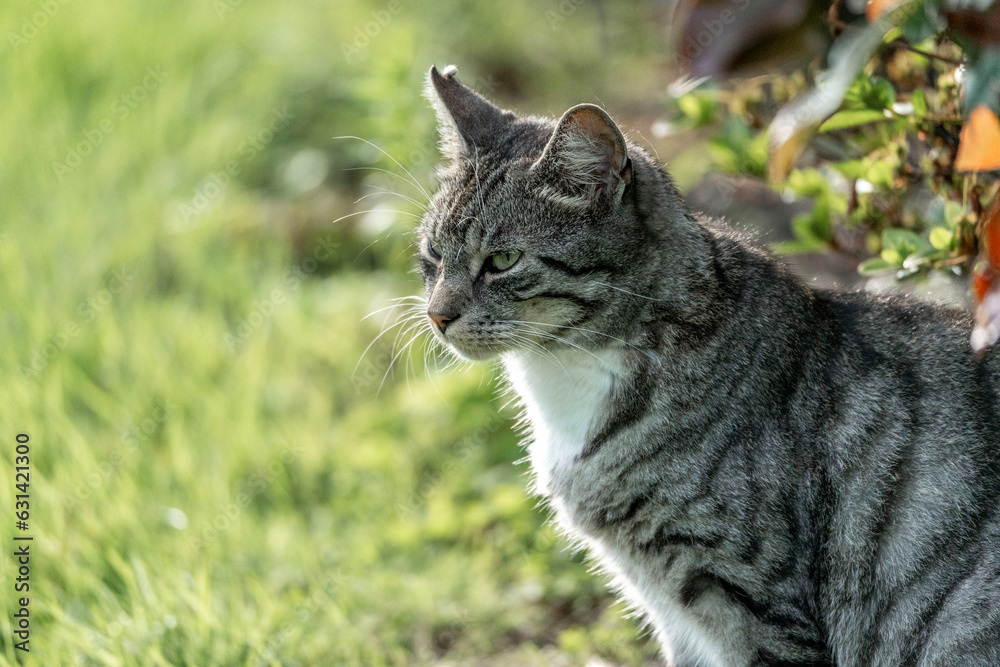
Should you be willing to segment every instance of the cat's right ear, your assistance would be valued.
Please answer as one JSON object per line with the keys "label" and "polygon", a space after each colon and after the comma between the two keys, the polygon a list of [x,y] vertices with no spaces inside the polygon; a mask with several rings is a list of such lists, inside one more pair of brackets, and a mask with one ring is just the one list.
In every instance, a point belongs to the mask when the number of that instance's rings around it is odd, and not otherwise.
{"label": "cat's right ear", "polygon": [[559,121],[542,155],[531,168],[544,182],[542,191],[555,201],[577,207],[585,207],[602,200],[619,203],[632,180],[632,169],[624,137],[612,118],[600,107],[590,104],[580,104],[567,111]]}
{"label": "cat's right ear", "polygon": [[498,139],[506,134],[505,130],[514,117],[513,113],[501,109],[456,79],[457,68],[449,65],[441,73],[433,65],[428,74],[425,94],[434,107],[438,120],[441,149],[446,158],[454,160],[464,157],[473,158],[479,153],[488,151]]}

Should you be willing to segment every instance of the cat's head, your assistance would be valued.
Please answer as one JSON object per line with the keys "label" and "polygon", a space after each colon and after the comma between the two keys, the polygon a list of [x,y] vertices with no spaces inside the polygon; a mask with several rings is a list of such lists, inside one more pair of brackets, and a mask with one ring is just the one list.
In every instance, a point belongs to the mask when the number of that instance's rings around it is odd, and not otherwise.
{"label": "cat's head", "polygon": [[581,347],[589,350],[618,343],[631,336],[651,304],[661,302],[677,267],[664,266],[664,250],[668,241],[691,231],[674,229],[690,217],[666,174],[643,152],[627,142],[610,116],[596,105],[582,104],[569,109],[558,121],[518,115],[501,109],[456,80],[453,66],[441,71],[431,68],[426,92],[437,112],[444,164],[439,170],[440,187],[430,203],[419,230],[419,263],[426,289],[431,327],[438,339],[465,359],[486,360],[511,351]]}

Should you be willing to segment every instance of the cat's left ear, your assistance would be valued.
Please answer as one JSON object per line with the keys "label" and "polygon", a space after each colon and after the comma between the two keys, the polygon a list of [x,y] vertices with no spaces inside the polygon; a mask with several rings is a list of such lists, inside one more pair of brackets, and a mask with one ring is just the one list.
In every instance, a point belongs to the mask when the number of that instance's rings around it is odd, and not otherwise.
{"label": "cat's left ear", "polygon": [[617,205],[632,181],[632,169],[625,140],[617,125],[603,109],[593,104],[581,104],[570,109],[562,116],[542,155],[532,167],[544,182],[542,187],[563,203],[584,206],[606,199]]}
{"label": "cat's left ear", "polygon": [[490,150],[500,139],[506,136],[508,127],[514,118],[514,113],[503,110],[457,80],[457,68],[449,66],[440,72],[433,66],[428,73],[425,95],[431,102],[437,114],[442,152],[446,157],[454,160],[461,157],[475,158],[476,154]]}

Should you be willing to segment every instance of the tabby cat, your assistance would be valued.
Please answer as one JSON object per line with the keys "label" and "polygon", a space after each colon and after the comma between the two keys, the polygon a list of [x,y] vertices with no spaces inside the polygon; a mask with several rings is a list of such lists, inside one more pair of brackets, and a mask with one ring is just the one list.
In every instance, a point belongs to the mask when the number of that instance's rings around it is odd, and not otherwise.
{"label": "tabby cat", "polygon": [[1000,354],[991,351],[978,360],[970,351],[971,319],[962,313],[902,299],[811,289],[792,276],[772,256],[723,225],[691,214],[666,172],[646,152],[627,141],[607,113],[592,104],[575,105],[557,121],[505,112],[459,82],[453,67],[429,72],[427,92],[438,114],[445,164],[439,172],[440,187],[420,224],[419,262],[426,288],[429,324],[439,342],[466,360],[500,359],[531,431],[527,444],[537,492],[547,497],[561,526],[587,546],[623,596],[651,625],[670,666],[830,665],[854,667],[917,665],[1000,666]]}

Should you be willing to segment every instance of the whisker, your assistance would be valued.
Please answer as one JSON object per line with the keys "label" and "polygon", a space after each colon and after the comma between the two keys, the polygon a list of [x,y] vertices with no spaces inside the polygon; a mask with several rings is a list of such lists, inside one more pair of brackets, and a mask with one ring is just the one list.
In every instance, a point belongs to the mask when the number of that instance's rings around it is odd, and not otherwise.
{"label": "whisker", "polygon": [[376,392],[376,396],[378,396],[385,382],[393,368],[396,361],[399,357],[414,341],[417,337],[413,337],[397,353],[393,356]]}
{"label": "whisker", "polygon": [[356,263],[364,253],[378,242],[386,239],[393,235],[393,231],[389,230],[384,236],[377,237],[368,244],[360,250],[353,261]]}
{"label": "whisker", "polygon": [[622,288],[616,286],[601,282],[593,281],[595,284],[610,288],[624,293],[644,299],[657,302],[664,302],[664,299],[659,299],[638,294]]}
{"label": "whisker", "polygon": [[359,215],[370,213],[395,213],[412,217],[418,219],[422,219],[419,215],[394,209],[371,209],[367,210],[353,212],[340,217],[334,220],[329,224],[333,225],[345,219]]}
{"label": "whisker", "polygon": [[343,171],[357,171],[366,170],[384,173],[399,179],[409,185],[416,185],[398,173],[380,167],[366,166],[361,166],[359,167],[347,167],[343,168]]}
{"label": "whisker", "polygon": [[352,377],[357,371],[365,357],[371,348],[380,338],[393,329],[414,319],[418,316],[415,314],[405,318],[398,319],[395,323],[384,328],[378,335],[377,334],[364,350],[357,363],[352,373]]}
{"label": "whisker", "polygon": [[369,313],[360,319],[362,322],[372,316],[384,311],[397,308],[403,307],[407,304],[398,303],[394,303],[387,306],[378,309]]}
{"label": "whisker", "polygon": [[376,191],[365,195],[364,195],[354,202],[356,204],[369,197],[376,196],[379,194],[391,195],[399,197],[413,204],[422,210],[426,212],[427,206],[413,198],[398,192],[386,188],[382,188],[375,186],[368,186]]}
{"label": "whisker", "polygon": [[634,346],[623,339],[598,331],[581,327],[548,323],[517,320],[503,320],[500,322],[519,324],[528,324],[544,326],[549,326],[564,329],[586,332],[606,337],[622,343],[623,344],[631,347]]}
{"label": "whisker", "polygon": [[376,396],[380,393],[381,389],[389,375],[394,369],[396,360],[405,352],[410,349],[412,345],[419,337],[420,319],[423,313],[413,313],[400,322],[409,322],[408,326],[398,331],[394,339],[392,347],[395,350],[398,345],[400,338],[409,335],[411,331],[415,331],[409,339],[393,356],[390,361],[377,391]]}
{"label": "whisker", "polygon": [[526,327],[530,332],[547,339],[552,340],[576,349],[589,355],[604,366],[606,362],[589,350],[577,344],[554,335],[548,332],[541,331],[535,327],[531,327],[525,323],[521,323],[526,325]]}
{"label": "whisker", "polygon": [[568,377],[568,372],[562,363],[551,350],[549,350],[536,341],[534,341],[527,337],[519,334],[512,334],[510,340],[524,344],[530,349],[535,351],[543,356],[546,356],[559,365]]}
{"label": "whisker", "polygon": [[354,136],[340,136],[333,139],[353,139],[361,141],[376,149],[386,156],[409,176],[413,185],[422,193],[427,200],[432,199],[429,195],[419,183],[413,175],[408,170],[386,151],[374,143],[362,138]]}

